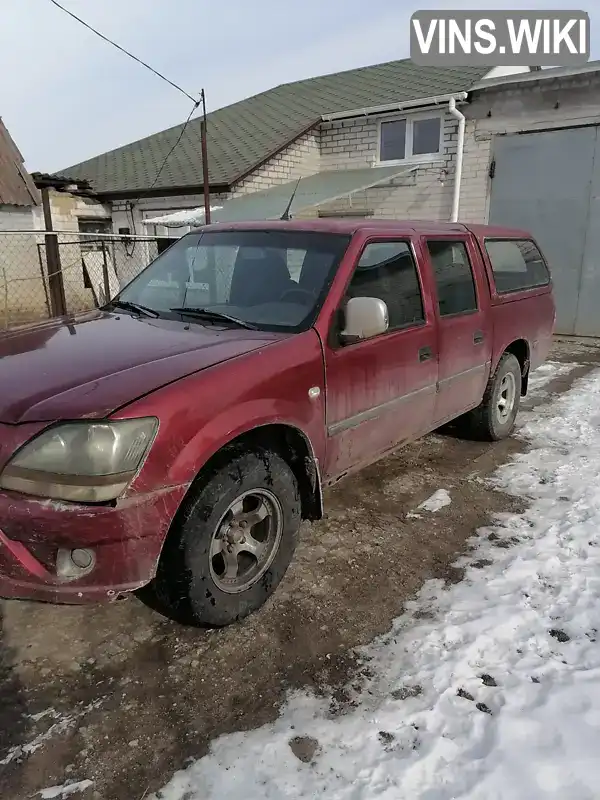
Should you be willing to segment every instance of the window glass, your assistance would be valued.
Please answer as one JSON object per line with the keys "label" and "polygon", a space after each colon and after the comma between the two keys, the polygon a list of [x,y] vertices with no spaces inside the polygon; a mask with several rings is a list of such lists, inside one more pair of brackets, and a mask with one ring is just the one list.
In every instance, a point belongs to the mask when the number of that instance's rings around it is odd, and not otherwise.
{"label": "window glass", "polygon": [[358,297],[374,297],[383,300],[387,305],[389,316],[389,328],[394,329],[425,321],[421,291],[416,266],[409,245],[405,242],[381,242],[368,244],[363,252],[348,288],[347,298]]}
{"label": "window glass", "polygon": [[457,241],[430,240],[427,244],[433,267],[435,276],[440,314],[444,316],[471,312],[477,310],[477,303],[474,279],[465,243]]}
{"label": "window glass", "polygon": [[[120,292],[118,299],[151,308],[161,316],[178,318],[182,313],[176,309],[203,309],[231,316],[261,329],[272,330],[282,329],[294,331],[306,328],[316,317],[331,278],[350,241],[349,236],[339,234],[288,230],[237,230],[187,234],[162,254]],[[187,315],[186,321],[195,319]]]}
{"label": "window glass", "polygon": [[406,158],[406,120],[395,120],[381,123],[381,129],[380,134],[381,138],[380,145],[380,161],[400,160]]}
{"label": "window glass", "polygon": [[430,155],[440,153],[440,144],[442,120],[439,116],[426,118],[389,120],[381,123],[380,128],[380,149],[379,158],[380,162],[403,160],[412,156]]}
{"label": "window glass", "polygon": [[487,240],[485,245],[492,267],[496,288],[499,293],[515,291],[549,284],[549,273],[541,255],[535,244],[528,240]]}
{"label": "window glass", "polygon": [[[78,219],[78,225],[79,231],[84,234],[105,234],[110,233],[110,223],[105,220],[94,220]],[[83,253],[102,250],[102,237],[96,239],[91,235],[80,236],[80,248]]]}
{"label": "window glass", "polygon": [[412,155],[416,155],[431,154],[438,153],[440,149],[440,134],[441,120],[438,116],[433,118],[414,120],[413,125]]}

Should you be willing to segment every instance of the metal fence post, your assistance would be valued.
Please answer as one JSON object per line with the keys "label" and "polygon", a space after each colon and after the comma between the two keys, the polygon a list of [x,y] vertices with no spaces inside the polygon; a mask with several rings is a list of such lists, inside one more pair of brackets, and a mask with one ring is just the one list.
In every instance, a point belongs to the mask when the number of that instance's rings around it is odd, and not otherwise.
{"label": "metal fence post", "polygon": [[2,270],[4,293],[3,291],[4,299],[4,322],[8,327],[9,317],[8,289],[8,279],[5,268],[3,266]]}
{"label": "metal fence post", "polygon": [[44,291],[46,308],[48,317],[52,317],[50,302],[49,292],[49,288],[46,282],[45,278],[42,254],[42,245],[37,242],[36,246],[38,257],[41,278]]}

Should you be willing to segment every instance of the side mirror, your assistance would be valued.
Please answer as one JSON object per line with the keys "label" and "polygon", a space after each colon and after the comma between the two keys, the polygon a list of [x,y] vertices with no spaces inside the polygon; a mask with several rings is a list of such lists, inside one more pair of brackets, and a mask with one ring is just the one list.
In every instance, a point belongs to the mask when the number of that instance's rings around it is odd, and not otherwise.
{"label": "side mirror", "polygon": [[354,297],[349,300],[345,308],[345,328],[339,333],[342,343],[347,344],[371,338],[386,332],[389,326],[389,319],[387,305],[381,299],[370,297]]}

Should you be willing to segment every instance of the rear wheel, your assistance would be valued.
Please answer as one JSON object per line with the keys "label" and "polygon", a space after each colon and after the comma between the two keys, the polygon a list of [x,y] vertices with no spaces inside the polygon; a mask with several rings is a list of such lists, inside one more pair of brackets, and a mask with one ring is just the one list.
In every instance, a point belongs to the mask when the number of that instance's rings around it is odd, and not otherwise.
{"label": "rear wheel", "polygon": [[190,496],[186,509],[167,540],[155,582],[158,596],[173,614],[184,621],[199,625],[224,626],[239,620],[258,609],[274,591],[283,577],[293,557],[301,520],[301,503],[297,482],[287,463],[278,455],[269,451],[238,453],[214,474],[204,486]]}
{"label": "rear wheel", "polygon": [[510,353],[504,353],[499,362],[495,372],[490,378],[481,405],[467,415],[467,421],[471,432],[477,438],[496,441],[506,438],[513,432],[520,403],[522,374],[519,362],[515,356]]}

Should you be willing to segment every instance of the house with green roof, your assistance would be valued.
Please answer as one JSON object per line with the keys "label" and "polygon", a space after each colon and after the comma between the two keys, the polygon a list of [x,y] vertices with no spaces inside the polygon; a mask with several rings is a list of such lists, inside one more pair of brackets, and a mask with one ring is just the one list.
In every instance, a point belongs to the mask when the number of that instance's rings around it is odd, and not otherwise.
{"label": "house with green roof", "polygon": [[[529,71],[529,67],[506,69],[484,67],[442,68],[417,66],[405,59],[281,85],[208,114],[207,125],[208,170],[213,221],[272,218],[282,215],[294,188],[298,188],[292,209],[293,215],[362,215],[449,218],[453,205],[454,162],[459,141],[461,109],[472,86],[483,79],[498,78],[515,71]],[[195,117],[184,129],[179,125],[59,171],[63,174],[88,183],[102,202],[111,204],[114,231],[145,234],[148,220],[160,219],[173,213],[203,207],[203,170],[201,150],[201,120]]]}

